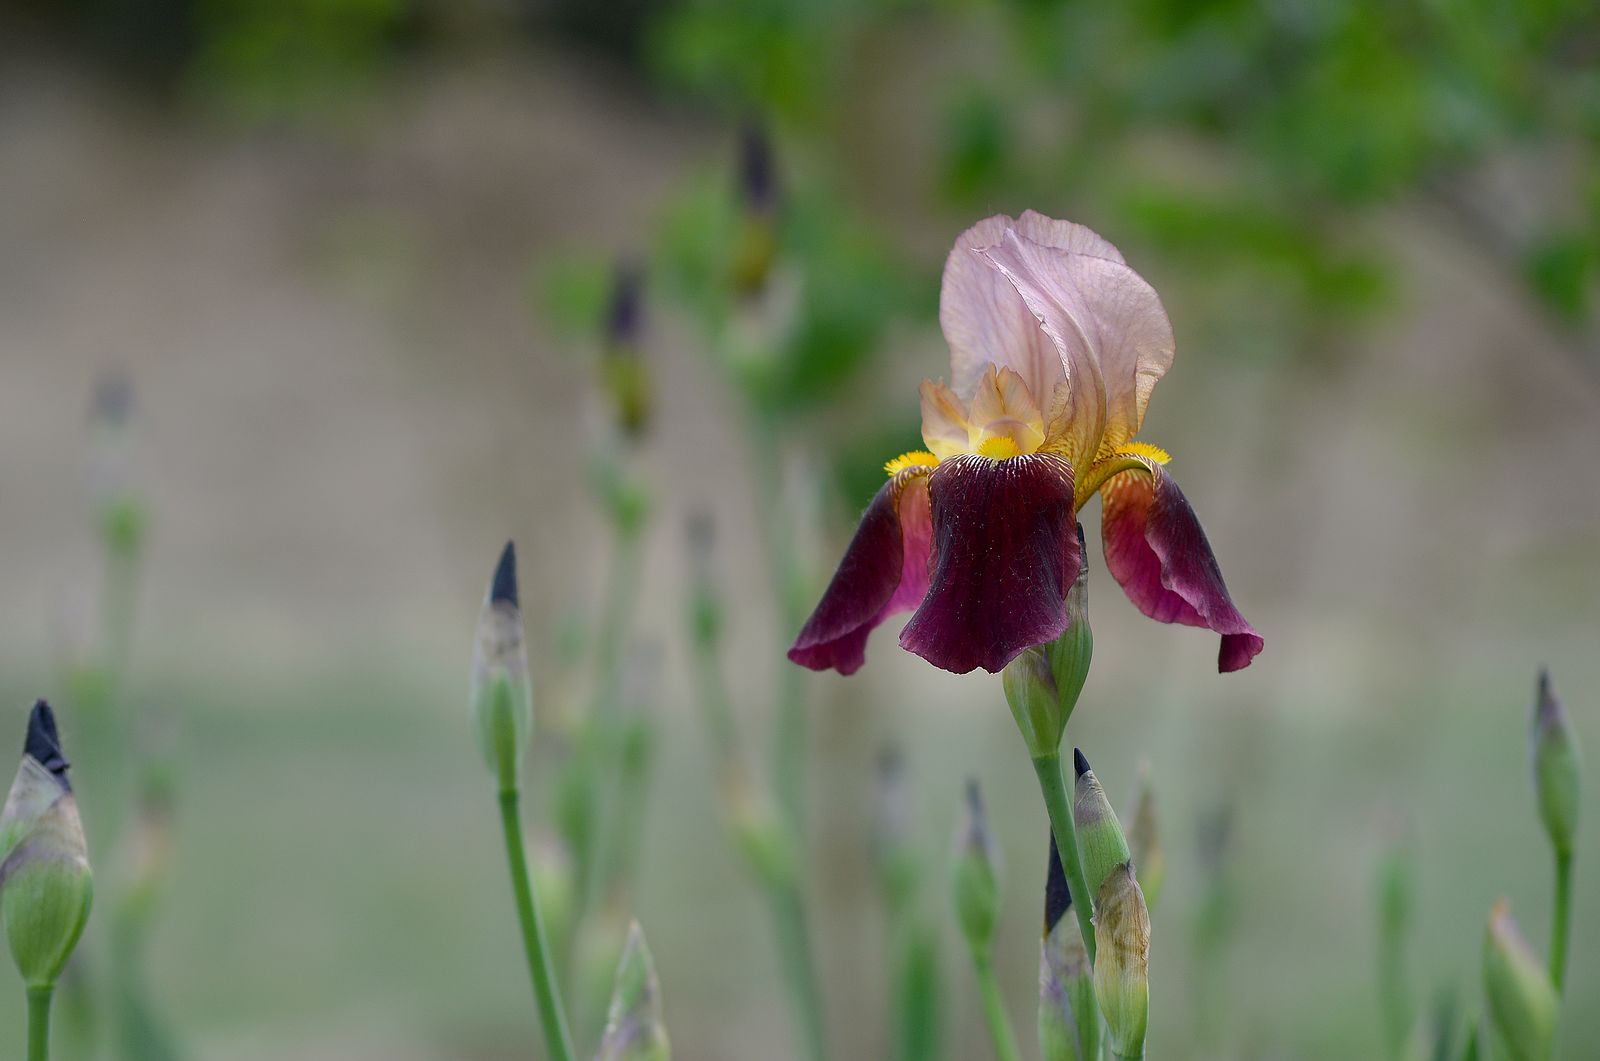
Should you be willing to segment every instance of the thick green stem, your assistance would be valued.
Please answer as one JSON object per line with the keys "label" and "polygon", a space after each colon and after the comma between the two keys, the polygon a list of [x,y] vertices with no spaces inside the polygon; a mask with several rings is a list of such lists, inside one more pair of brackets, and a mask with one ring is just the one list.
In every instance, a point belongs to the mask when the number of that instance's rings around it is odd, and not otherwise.
{"label": "thick green stem", "polygon": [[1004,1002],[993,971],[992,963],[986,955],[974,952],[973,957],[974,966],[997,1061],[1020,1061],[1021,1055],[1017,1040],[1004,1006]]}
{"label": "thick green stem", "polygon": [[774,884],[769,888],[779,954],[806,1056],[814,1061],[824,1061],[827,1055],[821,1000],[812,959],[803,902],[797,884]]}
{"label": "thick green stem", "polygon": [[1032,759],[1073,901],[1072,906],[1076,914],[1085,947],[1092,967],[1096,954],[1096,945],[1092,923],[1093,899],[1088,890],[1079,857],[1071,808],[1059,752]]}
{"label": "thick green stem", "polygon": [[1556,857],[1554,906],[1552,920],[1552,937],[1549,951],[1550,973],[1551,980],[1559,995],[1563,993],[1570,931],[1571,903],[1571,892],[1573,861],[1571,853],[1558,853]]}
{"label": "thick green stem", "polygon": [[548,1053],[552,1061],[574,1061],[575,1055],[554,972],[536,896],[531,885],[520,820],[520,792],[515,788],[501,789],[499,799],[504,836],[513,887],[529,969]]}
{"label": "thick green stem", "polygon": [[27,991],[28,1034],[27,1061],[49,1061],[49,1028],[53,986],[29,987]]}

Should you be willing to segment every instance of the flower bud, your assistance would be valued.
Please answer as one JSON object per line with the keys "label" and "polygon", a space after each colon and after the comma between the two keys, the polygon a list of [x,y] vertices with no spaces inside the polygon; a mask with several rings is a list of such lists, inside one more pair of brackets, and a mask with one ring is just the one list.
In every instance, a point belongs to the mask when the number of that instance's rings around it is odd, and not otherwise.
{"label": "flower bud", "polygon": [[14,959],[28,988],[44,988],[53,985],[83,932],[92,904],[93,886],[86,845],[75,799],[65,775],[69,765],[62,756],[53,713],[43,700],[33,707],[21,765],[0,815],[0,920]]}
{"label": "flower bud", "polygon": [[997,925],[1000,905],[1000,877],[1002,868],[999,850],[988,824],[978,783],[972,779],[967,786],[963,817],[956,835],[951,881],[952,895],[961,929],[974,953],[986,954],[992,942]]}
{"label": "flower bud", "polygon": [[1577,742],[1564,710],[1554,691],[1547,671],[1541,670],[1530,730],[1531,757],[1540,814],[1545,829],[1557,854],[1563,856],[1572,855],[1579,819],[1581,761]]}
{"label": "flower bud", "polygon": [[1076,918],[1071,913],[1072,898],[1052,831],[1050,838],[1043,937],[1040,966],[1040,999],[1038,1015],[1038,1033],[1044,1061],[1097,1061],[1100,1055],[1100,1023],[1090,962]]}
{"label": "flower bud", "polygon": [[1157,903],[1165,873],[1165,854],[1160,840],[1154,791],[1148,762],[1141,762],[1139,769],[1139,790],[1131,829],[1127,838],[1136,873],[1148,906],[1152,911]]}
{"label": "flower bud", "polygon": [[721,795],[725,822],[746,862],[759,879],[774,887],[791,884],[797,877],[796,845],[792,834],[783,817],[778,813],[769,793],[757,785],[749,768],[742,760],[735,760],[727,769],[721,784]]}
{"label": "flower bud", "polygon": [[669,1061],[671,1050],[663,1020],[659,984],[651,955],[641,928],[636,920],[631,923],[617,973],[606,1026],[596,1061]]}
{"label": "flower bud", "polygon": [[638,442],[648,430],[653,412],[653,388],[648,365],[641,355],[641,276],[637,267],[626,264],[616,267],[605,325],[605,334],[601,362],[602,382],[611,401],[617,425],[628,440]]}
{"label": "flower bud", "polygon": [[1545,1061],[1552,1055],[1559,1000],[1546,971],[1521,934],[1505,900],[1501,898],[1492,909],[1485,939],[1483,975],[1492,1035],[1500,1044],[1502,1056],[1518,1061]]}
{"label": "flower bud", "polygon": [[1066,601],[1071,623],[1056,641],[1026,649],[1004,668],[1002,679],[1005,696],[1031,756],[1036,759],[1056,754],[1069,719],[1087,677],[1093,642],[1087,616],[1087,565],[1082,524],[1077,525],[1081,560],[1078,574]]}
{"label": "flower bud", "polygon": [[885,747],[876,760],[875,785],[874,859],[886,905],[892,910],[904,910],[915,892],[921,873],[917,851],[913,839],[912,814],[913,800],[906,780],[903,757],[897,747]]}
{"label": "flower bud", "polygon": [[480,617],[475,645],[469,695],[478,727],[483,758],[503,789],[516,789],[532,728],[531,690],[518,594],[513,543],[507,542],[497,565]]}
{"label": "flower bud", "polygon": [[1148,1018],[1148,965],[1150,926],[1148,909],[1130,863],[1124,862],[1113,869],[1101,884],[1095,907],[1096,962],[1093,973],[1096,998],[1105,1020],[1110,1050],[1116,1058],[1142,1058]]}
{"label": "flower bud", "polygon": [[765,127],[759,121],[750,121],[742,128],[739,147],[738,174],[739,191],[745,208],[738,242],[734,252],[732,281],[736,290],[741,295],[757,295],[765,286],[778,249],[776,223],[778,197],[771,139]]}
{"label": "flower bud", "polygon": [[1075,771],[1077,775],[1073,812],[1081,862],[1087,887],[1098,895],[1101,884],[1117,866],[1130,861],[1131,853],[1121,827],[1100,783],[1080,750],[1074,750]]}

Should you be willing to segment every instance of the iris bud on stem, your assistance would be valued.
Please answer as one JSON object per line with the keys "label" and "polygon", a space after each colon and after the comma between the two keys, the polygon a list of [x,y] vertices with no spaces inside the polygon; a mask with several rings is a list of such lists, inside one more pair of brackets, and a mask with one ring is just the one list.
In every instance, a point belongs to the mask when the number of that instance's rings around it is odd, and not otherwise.
{"label": "iris bud on stem", "polygon": [[517,589],[514,543],[507,542],[500,557],[479,618],[470,683],[470,700],[477,721],[481,750],[487,765],[504,790],[519,787],[521,765],[529,743],[532,726],[532,705],[528,666]]}
{"label": "iris bud on stem", "polygon": [[1069,916],[1073,900],[1053,834],[1050,839],[1040,970],[1040,997],[1038,1017],[1038,1033],[1044,1061],[1098,1061],[1100,1054],[1100,1022],[1090,961],[1076,918]]}
{"label": "iris bud on stem", "polygon": [[1116,867],[1131,861],[1131,854],[1125,836],[1101,784],[1080,750],[1074,750],[1074,763],[1077,776],[1073,812],[1081,862],[1087,886],[1098,896],[1102,885]]}
{"label": "iris bud on stem", "polygon": [[671,1050],[662,1015],[660,988],[652,957],[638,921],[632,921],[616,974],[616,981],[597,1061],[670,1061]]}
{"label": "iris bud on stem", "polygon": [[1021,1055],[994,975],[990,954],[999,916],[1001,860],[998,847],[989,828],[978,784],[974,779],[968,783],[962,821],[957,832],[951,878],[952,896],[959,923],[970,950],[996,1054],[999,1061],[1016,1061]]}
{"label": "iris bud on stem", "polygon": [[1559,1001],[1557,993],[1543,967],[1524,939],[1511,915],[1507,902],[1503,898],[1492,908],[1485,940],[1483,973],[1492,1037],[1499,1042],[1500,1055],[1516,1061],[1545,1061],[1552,1056]]}
{"label": "iris bud on stem", "polygon": [[1560,702],[1554,692],[1547,669],[1541,670],[1530,730],[1531,759],[1541,818],[1555,855],[1555,891],[1548,973],[1559,995],[1564,985],[1570,927],[1573,857],[1579,817],[1581,760],[1577,741]]}
{"label": "iris bud on stem", "polygon": [[1094,976],[1095,994],[1106,1023],[1110,1052],[1120,1061],[1143,1058],[1148,1016],[1148,965],[1150,930],[1148,908],[1129,861],[1114,867],[1101,884],[1095,907],[1097,954]]}
{"label": "iris bud on stem", "polygon": [[1153,911],[1157,903],[1165,875],[1165,856],[1160,837],[1150,765],[1146,760],[1139,765],[1139,790],[1131,829],[1128,835],[1128,843],[1138,879],[1148,907]]}
{"label": "iris bud on stem", "polygon": [[84,930],[92,904],[93,881],[76,801],[66,775],[69,765],[62,754],[53,711],[42,699],[32,710],[21,764],[0,815],[0,925],[28,992],[28,1061],[44,1061],[48,1056],[49,1013],[55,984]]}

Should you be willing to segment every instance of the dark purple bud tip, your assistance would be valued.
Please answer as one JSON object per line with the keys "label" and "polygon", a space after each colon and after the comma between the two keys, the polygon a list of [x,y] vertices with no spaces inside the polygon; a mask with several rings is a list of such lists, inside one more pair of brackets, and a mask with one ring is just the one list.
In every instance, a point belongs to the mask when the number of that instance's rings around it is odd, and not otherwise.
{"label": "dark purple bud tip", "polygon": [[639,340],[641,318],[642,275],[639,268],[631,262],[623,262],[616,267],[606,325],[608,338],[615,345],[632,350]]}
{"label": "dark purple bud tip", "polygon": [[1045,899],[1044,932],[1047,936],[1067,913],[1070,908],[1072,900],[1053,831],[1051,831],[1050,838]]}
{"label": "dark purple bud tip", "polygon": [[969,778],[966,787],[966,798],[970,809],[975,818],[982,818],[983,810],[981,794],[979,783],[976,778]]}
{"label": "dark purple bud tip", "polygon": [[1537,692],[1538,698],[1541,703],[1551,698],[1551,682],[1548,667],[1542,665],[1539,670]]}
{"label": "dark purple bud tip", "polygon": [[108,372],[95,381],[91,405],[91,415],[95,420],[116,426],[126,424],[131,411],[133,399],[132,385],[128,378],[120,372]]}
{"label": "dark purple bud tip", "polygon": [[1079,542],[1080,550],[1086,550],[1086,537],[1083,523],[1079,522],[1076,525],[1077,536]]}
{"label": "dark purple bud tip", "polygon": [[1074,748],[1074,764],[1077,777],[1080,777],[1092,771],[1087,760],[1080,749]]}
{"label": "dark purple bud tip", "polygon": [[506,602],[515,608],[519,606],[514,543],[508,540],[501,554],[494,573],[490,593],[490,603]]}
{"label": "dark purple bud tip", "polygon": [[741,131],[739,157],[739,183],[747,206],[757,212],[765,212],[774,205],[776,194],[772,144],[765,126],[756,119],[746,121]]}
{"label": "dark purple bud tip", "polygon": [[57,726],[53,711],[49,704],[41,699],[36,702],[31,713],[24,750],[24,754],[34,759],[66,784],[66,771],[70,765],[62,753]]}

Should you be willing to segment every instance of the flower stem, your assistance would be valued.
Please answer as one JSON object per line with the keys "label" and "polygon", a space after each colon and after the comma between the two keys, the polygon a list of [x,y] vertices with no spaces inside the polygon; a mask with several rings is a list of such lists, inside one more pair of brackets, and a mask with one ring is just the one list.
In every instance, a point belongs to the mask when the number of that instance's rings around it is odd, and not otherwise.
{"label": "flower stem", "polygon": [[1017,1040],[1004,1007],[1004,1002],[994,974],[992,963],[986,955],[974,951],[973,958],[974,966],[997,1061],[1020,1061],[1021,1055]]}
{"label": "flower stem", "polygon": [[1089,893],[1079,858],[1070,800],[1066,788],[1060,754],[1056,752],[1032,759],[1073,901],[1072,907],[1076,914],[1085,947],[1092,967],[1096,954],[1096,945],[1092,921],[1093,896]]}
{"label": "flower stem", "polygon": [[28,1034],[27,1061],[49,1061],[49,1027],[52,998],[54,987],[50,986],[28,987],[27,992]]}
{"label": "flower stem", "polygon": [[552,1061],[574,1061],[575,1055],[551,961],[547,940],[536,897],[531,885],[520,819],[520,791],[513,787],[502,789],[499,794],[501,816],[511,876],[529,969],[548,1053]]}
{"label": "flower stem", "polygon": [[1552,921],[1552,936],[1549,953],[1550,977],[1558,995],[1563,994],[1570,929],[1571,907],[1571,892],[1573,861],[1571,853],[1558,853],[1556,857],[1554,906]]}
{"label": "flower stem", "polygon": [[820,996],[811,955],[804,908],[798,885],[792,882],[787,884],[773,884],[769,890],[779,953],[807,1057],[815,1061],[823,1061],[827,1054]]}

